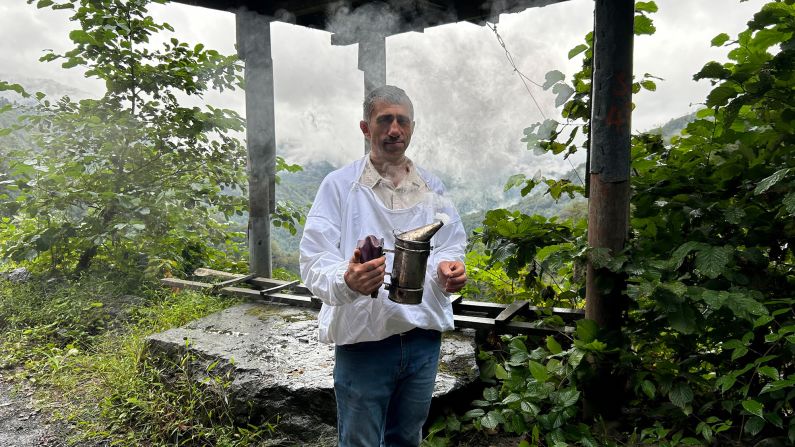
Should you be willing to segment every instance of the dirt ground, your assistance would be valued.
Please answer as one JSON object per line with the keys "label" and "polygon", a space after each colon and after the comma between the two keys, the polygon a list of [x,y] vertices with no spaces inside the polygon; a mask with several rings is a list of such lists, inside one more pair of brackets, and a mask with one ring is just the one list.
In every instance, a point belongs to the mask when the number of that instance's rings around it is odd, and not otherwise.
{"label": "dirt ground", "polygon": [[[65,422],[55,419],[45,411],[41,410],[35,399],[34,387],[28,383],[12,382],[9,378],[13,372],[6,370],[0,370],[0,447],[69,447],[68,440],[73,432],[72,428]],[[521,439],[512,437],[494,437],[489,439],[472,439],[461,444],[462,447],[515,447]],[[72,445],[83,447],[104,447],[104,443],[93,443],[89,445],[77,443]]]}
{"label": "dirt ground", "polygon": [[36,446],[57,447],[65,447],[70,428],[63,422],[53,420],[50,415],[38,409],[35,401],[33,388],[28,384],[18,385],[13,383],[8,379],[9,371],[0,371],[0,446],[7,447],[32,447]]}

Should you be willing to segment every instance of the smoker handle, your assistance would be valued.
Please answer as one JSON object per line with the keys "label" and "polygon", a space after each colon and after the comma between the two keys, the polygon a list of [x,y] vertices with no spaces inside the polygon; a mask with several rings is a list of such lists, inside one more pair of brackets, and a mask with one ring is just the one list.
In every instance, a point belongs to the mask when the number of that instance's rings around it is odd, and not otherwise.
{"label": "smoker handle", "polygon": [[[384,240],[373,235],[368,235],[365,239],[359,240],[356,247],[360,250],[360,262],[364,263],[382,256],[384,251],[383,244]],[[378,289],[371,294],[372,298],[378,298]]]}

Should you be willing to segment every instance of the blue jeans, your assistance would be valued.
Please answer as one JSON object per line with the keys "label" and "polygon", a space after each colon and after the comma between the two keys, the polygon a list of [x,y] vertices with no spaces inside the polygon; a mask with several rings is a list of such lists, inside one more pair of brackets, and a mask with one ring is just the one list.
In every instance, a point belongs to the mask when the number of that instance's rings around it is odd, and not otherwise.
{"label": "blue jeans", "polygon": [[337,346],[335,352],[334,383],[337,404],[339,447],[389,447],[418,446],[421,441],[421,431],[428,414],[437,371],[442,336],[438,331],[415,329],[406,333],[391,336],[383,340]]}

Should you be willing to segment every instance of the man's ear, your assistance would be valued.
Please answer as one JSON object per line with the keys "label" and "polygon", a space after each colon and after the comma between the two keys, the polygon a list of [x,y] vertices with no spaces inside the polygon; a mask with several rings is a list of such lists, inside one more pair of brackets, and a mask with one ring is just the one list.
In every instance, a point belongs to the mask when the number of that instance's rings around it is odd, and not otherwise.
{"label": "man's ear", "polygon": [[370,137],[370,132],[368,123],[366,121],[362,120],[361,122],[360,120],[360,128],[364,136],[369,139]]}

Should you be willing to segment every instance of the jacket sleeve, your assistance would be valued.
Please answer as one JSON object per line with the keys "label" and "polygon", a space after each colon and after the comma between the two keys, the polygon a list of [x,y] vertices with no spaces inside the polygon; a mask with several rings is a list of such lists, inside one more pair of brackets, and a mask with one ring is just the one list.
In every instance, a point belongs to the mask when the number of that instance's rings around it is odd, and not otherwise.
{"label": "jacket sleeve", "polygon": [[466,233],[462,223],[460,219],[456,219],[443,227],[435,236],[433,243],[434,244],[431,257],[428,264],[428,272],[435,281],[439,282],[437,267],[440,262],[445,261],[457,261],[464,262],[465,258],[467,242]]}
{"label": "jacket sleeve", "polygon": [[436,177],[431,177],[429,185],[435,193],[435,201],[434,206],[435,210],[448,216],[449,220],[433,238],[433,247],[426,272],[439,285],[437,266],[441,261],[457,261],[464,262],[467,248],[467,236],[460,216],[452,201],[445,197],[445,187]]}
{"label": "jacket sleeve", "polygon": [[337,306],[349,303],[361,295],[358,292],[351,290],[344,281],[344,274],[348,266],[349,258],[352,254],[345,254],[341,252],[340,244],[341,238],[341,224],[342,220],[341,209],[342,198],[327,178],[322,182],[316,197],[306,219],[299,248],[300,253],[299,258],[301,278],[307,288],[327,305]]}

